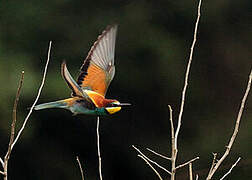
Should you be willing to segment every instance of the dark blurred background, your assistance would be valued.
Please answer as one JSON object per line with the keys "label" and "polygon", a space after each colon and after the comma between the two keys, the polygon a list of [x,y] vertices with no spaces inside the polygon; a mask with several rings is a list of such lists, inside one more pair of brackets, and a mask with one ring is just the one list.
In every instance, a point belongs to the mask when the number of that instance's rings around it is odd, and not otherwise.
{"label": "dark blurred background", "polygon": [[[53,101],[69,97],[71,92],[60,75],[61,61],[66,60],[71,74],[76,78],[80,67],[92,44],[108,24],[119,24],[116,46],[116,75],[108,90],[107,97],[134,104],[131,108],[124,109],[114,116],[101,118],[100,127],[100,134],[102,161],[102,168],[104,179],[117,180],[135,179],[148,180],[157,178],[150,168],[139,158],[131,146],[133,144],[143,149],[145,153],[169,169],[169,162],[156,158],[144,150],[145,146],[164,154],[170,154],[170,133],[168,103],[173,107],[174,119],[177,119],[185,73],[197,11],[197,1],[182,0],[178,1],[169,0],[149,1],[114,0],[102,1],[61,0],[41,1],[12,1],[0,0],[0,153],[3,158],[8,146],[13,103],[21,71],[25,70],[25,78],[18,110],[17,129],[21,126],[22,122],[34,100],[42,78],[42,74],[46,59],[49,40],[53,40],[50,64],[45,85],[38,103]],[[178,164],[200,155],[200,160],[194,163],[194,172],[199,174],[201,179],[205,178],[211,164],[213,152],[223,153],[233,130],[241,99],[244,93],[252,63],[252,0],[236,1],[218,0],[202,1],[202,13],[190,76],[181,130],[178,143],[179,147]],[[68,111],[60,109],[49,109],[33,113],[20,139],[14,149],[9,164],[9,179],[46,179],[77,180],[81,178],[75,156],[78,155],[83,166],[86,179],[98,179],[98,164],[96,144],[96,117],[82,115],[74,116]],[[250,96],[244,110],[239,133],[229,156],[214,177],[219,178],[226,173],[240,155],[242,160],[227,179],[250,179],[252,168],[252,100]],[[184,168],[177,172],[177,179],[187,179],[188,169]],[[170,177],[160,171],[165,178]]]}

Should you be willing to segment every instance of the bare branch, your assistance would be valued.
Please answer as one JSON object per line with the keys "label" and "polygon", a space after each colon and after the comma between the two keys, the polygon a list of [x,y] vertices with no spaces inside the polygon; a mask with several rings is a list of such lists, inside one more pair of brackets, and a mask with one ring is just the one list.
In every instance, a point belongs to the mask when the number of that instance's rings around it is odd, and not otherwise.
{"label": "bare branch", "polygon": [[[177,145],[178,137],[181,126],[183,112],[185,99],[187,87],[188,85],[189,74],[192,60],[194,49],[194,47],[197,39],[198,23],[199,25],[200,16],[201,0],[199,0],[198,6],[197,17],[195,24],[194,32],[193,37],[193,41],[191,47],[191,49],[188,62],[186,71],[185,75],[184,86],[182,91],[181,104],[179,114],[177,128],[176,127],[175,137],[174,135],[173,128],[174,130],[173,125],[172,118],[170,118],[171,124],[172,142],[172,161],[171,159],[172,165],[172,171],[171,180],[175,180],[176,162],[177,155],[178,149]],[[170,113],[171,115],[171,108],[169,105]]]}
{"label": "bare branch", "polygon": [[199,177],[197,173],[196,178],[196,180],[198,180]]}
{"label": "bare branch", "polygon": [[171,175],[171,172],[167,170],[167,169],[160,165],[156,162],[152,160],[145,155],[137,148],[133,145],[131,146],[138,152],[140,152],[138,153],[142,156],[148,161],[154,164],[158,167],[166,172]]}
{"label": "bare branch", "polygon": [[4,166],[4,162],[2,158],[0,156],[0,162],[2,166],[3,168]]}
{"label": "bare branch", "polygon": [[[4,174],[4,180],[7,180],[8,167],[8,163],[12,149],[11,147],[13,143],[15,134],[16,118],[17,107],[21,91],[22,85],[23,85],[24,75],[24,71],[22,71],[17,90],[16,95],[16,96],[13,107],[13,114],[11,126],[10,140],[9,141],[8,149],[4,158],[4,162],[1,162],[3,164]],[[2,159],[0,160],[2,161]]]}
{"label": "bare branch", "polygon": [[190,69],[191,64],[194,50],[195,42],[196,44],[197,34],[198,26],[200,18],[200,12],[201,4],[201,0],[199,0],[198,6],[197,19],[195,25],[193,41],[191,47],[191,49],[189,58],[188,62],[187,67],[185,78],[184,87],[182,93],[181,105],[179,114],[178,123],[175,135],[175,147],[177,150],[177,143],[178,135],[180,130],[182,117],[184,106],[185,98],[188,82],[189,75]]}
{"label": "bare branch", "polygon": [[237,160],[232,166],[229,170],[220,180],[222,180],[228,175],[231,173],[232,169],[236,166],[239,161],[240,161],[241,157],[240,156]]}
{"label": "bare branch", "polygon": [[4,175],[5,177],[6,175],[6,173],[2,171],[0,171],[0,174]]}
{"label": "bare branch", "polygon": [[192,165],[192,163],[189,163],[189,176],[190,180],[193,180]]}
{"label": "bare branch", "polygon": [[39,89],[38,92],[37,96],[31,108],[30,109],[30,110],[24,121],[24,122],[17,135],[11,146],[11,148],[12,150],[14,146],[18,140],[23,131],[30,116],[33,111],[34,107],[36,104],[40,96],[42,89],[44,85],[45,80],[47,72],[47,70],[50,58],[51,47],[52,41],[50,41],[49,44],[47,59],[46,64],[44,70],[42,81]]}
{"label": "bare branch", "polygon": [[161,180],[163,180],[159,173],[158,172],[149,162],[146,158],[141,155],[139,155],[137,156],[141,158],[146,162],[147,166],[148,164],[149,166],[155,173],[159,178]]}
{"label": "bare branch", "polygon": [[146,148],[147,150],[156,155],[164,159],[170,160],[172,159],[166,156],[156,152],[153,150],[149,148]]}
{"label": "bare branch", "polygon": [[102,162],[100,150],[100,143],[99,138],[100,140],[99,135],[99,116],[97,116],[97,150],[98,154],[99,166],[99,172],[100,180],[102,180]]}
{"label": "bare branch", "polygon": [[176,149],[175,148],[175,143],[174,139],[175,141],[174,133],[174,129],[173,118],[172,109],[170,105],[168,105],[170,114],[170,119],[169,117],[170,121],[171,131],[172,145],[172,150]]}
{"label": "bare branch", "polygon": [[250,90],[252,78],[252,68],[251,70],[246,90],[241,103],[239,111],[237,117],[236,122],[233,133],[231,137],[228,145],[225,152],[221,158],[212,169],[212,171],[211,171],[206,179],[209,180],[210,180],[218,168],[224,160],[228,155],[231,149],[238,132],[241,118],[243,111],[247,98],[248,95]]}
{"label": "bare branch", "polygon": [[194,161],[199,159],[199,157],[198,157],[191,159],[191,160],[186,162],[182,164],[177,166],[176,169],[178,169],[183,167],[193,162]]}
{"label": "bare branch", "polygon": [[80,169],[82,180],[84,180],[84,175],[83,171],[82,166],[81,164],[78,156],[76,156],[76,159],[78,163]]}
{"label": "bare branch", "polygon": [[23,85],[24,75],[24,70],[23,72],[22,70],[21,75],[19,82],[18,88],[16,93],[16,97],[14,103],[13,110],[13,114],[11,127],[11,131],[9,143],[7,152],[4,159],[5,159],[5,163],[4,161],[5,164],[7,160],[8,162],[11,152],[11,147],[14,140],[15,133],[16,117],[17,107],[21,91],[22,85]]}
{"label": "bare branch", "polygon": [[11,132],[10,139],[7,152],[4,158],[4,162],[1,158],[0,160],[2,165],[3,165],[4,171],[2,174],[4,174],[4,180],[7,180],[8,176],[8,161],[13,148],[23,131],[28,120],[32,112],[34,107],[37,102],[43,87],[45,80],[47,69],[50,57],[51,45],[52,42],[50,40],[48,51],[47,61],[45,67],[42,81],[36,98],[29,112],[24,121],[22,126],[19,131],[15,139],[15,129],[17,117],[16,115],[18,102],[19,100],[20,95],[23,82],[24,78],[24,71],[22,71],[21,76],[19,83],[18,89],[17,90],[16,97],[14,102],[13,111],[13,115],[11,127]]}
{"label": "bare branch", "polygon": [[175,177],[176,169],[184,166],[199,158],[199,157],[196,158],[184,164],[177,167],[176,166],[176,161],[178,149],[177,147],[177,143],[178,135],[180,130],[182,117],[184,106],[186,91],[188,83],[190,68],[192,60],[195,45],[197,37],[198,26],[200,18],[200,16],[201,0],[199,0],[198,6],[197,17],[195,24],[194,32],[193,37],[193,41],[191,47],[190,55],[189,58],[185,75],[185,80],[183,89],[182,93],[181,104],[178,121],[178,124],[175,133],[172,113],[172,109],[170,105],[168,105],[170,113],[171,136],[172,141],[172,145],[171,149],[172,151],[171,158],[167,157],[155,152],[155,151],[148,149],[147,150],[165,159],[171,160],[172,168],[171,167],[171,172],[167,170],[154,161],[151,160],[147,157],[138,149],[133,145],[131,146],[136,150],[137,150],[145,161],[153,163],[162,169],[163,169],[171,175],[171,180],[175,180]]}
{"label": "bare branch", "polygon": [[172,172],[171,176],[171,180],[174,180],[175,178],[176,164],[177,150],[175,146],[175,142],[174,129],[173,118],[172,109],[170,105],[168,105],[170,114],[170,118],[168,119],[170,119],[171,135],[171,145],[172,143],[171,150],[171,174]]}
{"label": "bare branch", "polygon": [[217,153],[213,153],[213,159],[210,170],[209,171],[208,176],[212,171],[213,167],[215,166],[216,162]]}

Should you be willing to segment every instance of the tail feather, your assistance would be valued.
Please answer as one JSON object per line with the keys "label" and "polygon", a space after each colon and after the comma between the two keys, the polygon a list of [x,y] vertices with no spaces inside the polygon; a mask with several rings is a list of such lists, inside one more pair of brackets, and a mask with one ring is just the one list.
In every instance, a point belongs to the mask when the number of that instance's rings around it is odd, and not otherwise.
{"label": "tail feather", "polygon": [[62,100],[60,101],[58,101],[46,103],[40,104],[35,106],[34,109],[37,110],[45,109],[50,108],[65,108],[67,107],[67,103]]}

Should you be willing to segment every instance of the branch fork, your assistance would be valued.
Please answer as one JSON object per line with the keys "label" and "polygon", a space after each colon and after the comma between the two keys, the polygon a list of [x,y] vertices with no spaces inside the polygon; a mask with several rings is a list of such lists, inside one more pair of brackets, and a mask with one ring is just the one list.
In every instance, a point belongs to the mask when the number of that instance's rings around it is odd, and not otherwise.
{"label": "branch fork", "polygon": [[7,180],[8,176],[8,162],[12,151],[14,147],[14,146],[19,139],[31,114],[33,111],[34,107],[38,100],[40,96],[42,89],[44,85],[45,80],[50,57],[51,46],[52,42],[50,40],[49,45],[47,59],[46,64],[44,70],[42,81],[36,98],[30,110],[25,119],[22,126],[18,132],[17,136],[15,138],[15,131],[17,116],[16,117],[17,107],[18,103],[24,78],[24,71],[21,72],[21,75],[17,91],[16,96],[14,103],[13,109],[12,120],[10,138],[8,148],[5,156],[4,157],[4,161],[1,157],[0,160],[1,164],[3,168],[3,171],[0,171],[1,174],[4,175],[4,180]]}

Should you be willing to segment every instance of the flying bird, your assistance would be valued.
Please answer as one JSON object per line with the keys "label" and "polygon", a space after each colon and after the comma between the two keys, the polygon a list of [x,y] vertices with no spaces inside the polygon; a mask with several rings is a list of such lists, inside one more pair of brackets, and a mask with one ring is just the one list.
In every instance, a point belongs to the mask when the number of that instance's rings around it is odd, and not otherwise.
{"label": "flying bird", "polygon": [[74,115],[79,114],[98,115],[96,116],[108,115],[113,114],[121,110],[121,107],[131,105],[128,103],[121,103],[117,100],[113,99],[106,99],[105,96],[108,88],[114,76],[115,72],[114,59],[115,49],[115,45],[117,30],[117,24],[112,26],[108,26],[97,39],[94,43],[89,52],[82,66],[81,65],[80,73],[76,81],[73,79],[68,70],[65,62],[62,63],[61,70],[62,77],[63,77],[67,84],[71,89],[72,93],[70,98],[47,103],[39,104],[34,107],[35,110],[39,110],[49,108],[63,108],[71,111]]}

